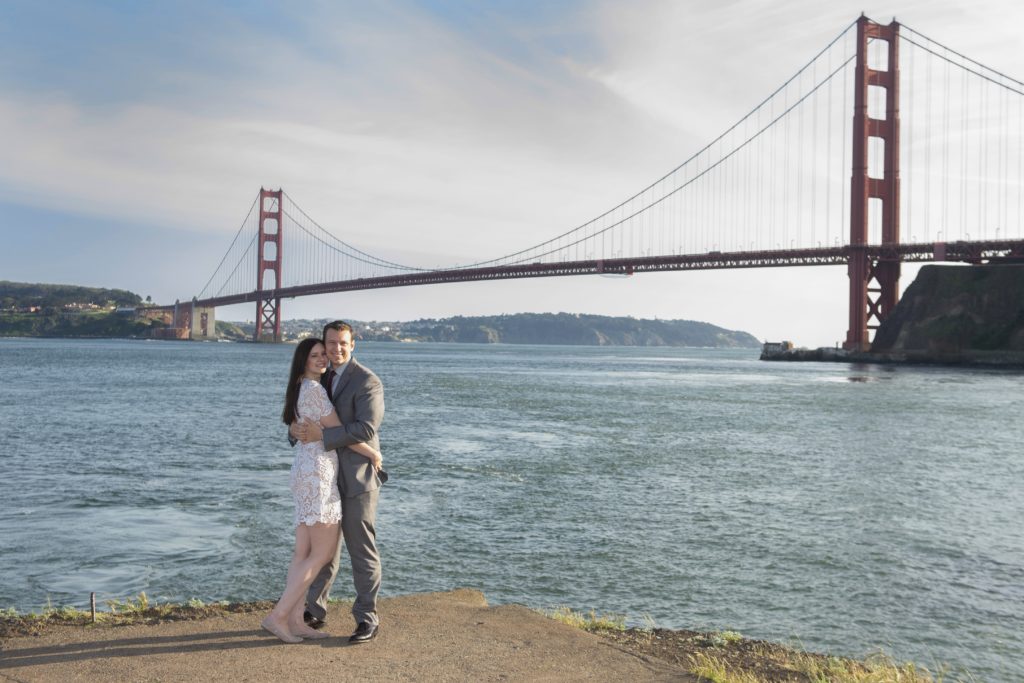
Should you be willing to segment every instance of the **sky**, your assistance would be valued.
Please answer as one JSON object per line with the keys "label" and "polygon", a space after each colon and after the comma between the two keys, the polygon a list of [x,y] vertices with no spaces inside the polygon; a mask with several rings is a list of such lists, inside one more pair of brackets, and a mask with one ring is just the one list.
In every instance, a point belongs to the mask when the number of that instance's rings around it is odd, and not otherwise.
{"label": "sky", "polygon": [[[1006,74],[1024,78],[1024,3],[1007,1],[908,0],[888,4],[791,0],[492,2],[93,2],[0,0],[0,279],[124,288],[163,304],[197,295],[218,264],[261,187],[283,188],[307,213],[341,239],[381,258],[432,268],[483,260],[536,244],[594,217],[675,167],[751,109],[863,12],[884,24],[895,19]],[[379,320],[527,312],[569,312],[704,321],[771,340],[789,339],[806,346],[833,345],[845,338],[848,294],[844,266],[645,274],[620,280],[595,276],[427,286],[301,298],[283,302],[284,318],[321,317]],[[219,320],[252,320],[255,304],[218,309]],[[912,281],[916,268],[905,266],[902,286]]]}

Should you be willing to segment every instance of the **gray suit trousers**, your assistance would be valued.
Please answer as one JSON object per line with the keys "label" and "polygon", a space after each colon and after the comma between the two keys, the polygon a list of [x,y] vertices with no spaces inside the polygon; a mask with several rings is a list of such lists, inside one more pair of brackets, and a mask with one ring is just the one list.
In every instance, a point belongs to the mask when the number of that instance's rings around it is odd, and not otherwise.
{"label": "gray suit trousers", "polygon": [[350,497],[342,497],[342,519],[338,549],[331,563],[323,567],[310,586],[307,599],[307,609],[314,617],[325,619],[329,592],[340,566],[342,539],[350,557],[356,596],[352,609],[352,613],[356,623],[364,622],[377,625],[376,601],[381,582],[381,570],[380,559],[376,544],[375,517],[379,493],[379,488]]}

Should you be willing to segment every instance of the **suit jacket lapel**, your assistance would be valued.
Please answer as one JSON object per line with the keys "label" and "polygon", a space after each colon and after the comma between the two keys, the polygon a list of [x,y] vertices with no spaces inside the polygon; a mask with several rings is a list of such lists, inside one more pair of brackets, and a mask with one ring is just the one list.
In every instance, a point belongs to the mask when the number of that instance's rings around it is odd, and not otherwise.
{"label": "suit jacket lapel", "polygon": [[353,357],[348,363],[338,380],[336,391],[334,393],[334,398],[337,399],[341,394],[352,377],[356,363],[355,359]]}

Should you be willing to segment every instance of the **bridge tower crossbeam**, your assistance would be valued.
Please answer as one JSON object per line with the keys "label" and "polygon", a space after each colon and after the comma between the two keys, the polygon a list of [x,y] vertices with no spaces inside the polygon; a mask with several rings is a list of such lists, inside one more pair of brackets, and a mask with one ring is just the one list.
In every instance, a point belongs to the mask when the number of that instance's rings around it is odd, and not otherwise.
{"label": "bridge tower crossbeam", "polygon": [[[261,188],[259,200],[259,227],[257,259],[257,279],[256,294],[257,312],[254,341],[281,342],[281,298],[273,294],[282,287],[281,269],[282,263],[282,235],[283,223],[282,190],[272,191]],[[274,273],[274,286],[267,290],[263,289],[266,272]],[[268,245],[273,245],[273,258],[267,258]]]}
{"label": "bridge tower crossbeam", "polygon": [[[899,296],[900,259],[896,258],[872,258],[869,253],[869,203],[872,198],[881,202],[881,245],[898,245],[900,241],[899,214],[900,210],[899,147],[900,124],[899,101],[898,23],[894,21],[886,26],[874,23],[862,15],[857,23],[857,50],[855,67],[850,222],[850,254],[848,262],[849,290],[849,325],[844,348],[852,350],[865,350],[869,348],[869,330],[874,329],[895,309]],[[869,138],[881,139],[883,146],[883,178],[869,177]],[[887,62],[885,70],[871,68],[868,63],[868,43],[871,38],[887,42]],[[884,90],[886,106],[884,120],[869,116],[868,99],[870,86]]]}

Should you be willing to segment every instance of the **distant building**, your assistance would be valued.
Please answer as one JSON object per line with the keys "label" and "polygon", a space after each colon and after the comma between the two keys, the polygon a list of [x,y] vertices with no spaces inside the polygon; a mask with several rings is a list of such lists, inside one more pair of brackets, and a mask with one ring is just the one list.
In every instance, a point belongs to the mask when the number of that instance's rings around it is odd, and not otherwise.
{"label": "distant building", "polygon": [[794,344],[790,341],[782,341],[780,342],[765,342],[762,351],[763,354],[777,354],[792,350],[794,348]]}

